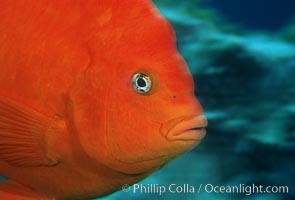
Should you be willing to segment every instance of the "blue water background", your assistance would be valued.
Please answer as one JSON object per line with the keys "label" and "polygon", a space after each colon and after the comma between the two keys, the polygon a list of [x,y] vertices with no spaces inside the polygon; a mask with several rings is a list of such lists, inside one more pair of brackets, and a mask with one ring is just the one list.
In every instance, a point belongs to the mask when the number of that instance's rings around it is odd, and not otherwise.
{"label": "blue water background", "polygon": [[209,1],[204,1],[203,5],[213,8],[217,9],[225,18],[234,23],[239,23],[249,29],[263,29],[268,30],[275,31],[282,28],[287,25],[290,19],[294,17],[295,7],[295,0],[249,0],[245,1],[231,0],[211,0]]}

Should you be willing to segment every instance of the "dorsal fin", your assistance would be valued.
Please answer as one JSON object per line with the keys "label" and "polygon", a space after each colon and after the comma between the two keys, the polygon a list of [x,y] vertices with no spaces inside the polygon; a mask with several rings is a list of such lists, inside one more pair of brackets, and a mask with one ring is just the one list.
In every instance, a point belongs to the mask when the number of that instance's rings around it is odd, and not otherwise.
{"label": "dorsal fin", "polygon": [[52,165],[56,164],[58,162],[56,158],[48,157],[47,140],[47,135],[53,132],[49,130],[54,130],[54,122],[49,118],[42,114],[37,112],[30,108],[7,98],[0,96],[0,160],[4,161],[11,165],[16,166],[29,166]]}

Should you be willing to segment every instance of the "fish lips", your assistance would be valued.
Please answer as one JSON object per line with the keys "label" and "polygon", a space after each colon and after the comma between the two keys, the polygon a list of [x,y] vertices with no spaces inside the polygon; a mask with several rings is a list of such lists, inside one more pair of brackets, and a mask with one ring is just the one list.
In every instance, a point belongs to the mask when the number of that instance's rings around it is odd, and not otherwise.
{"label": "fish lips", "polygon": [[165,138],[169,141],[200,141],[204,138],[206,134],[206,130],[205,128],[208,124],[206,117],[202,114],[200,115],[195,115],[174,119],[162,125],[161,131]]}

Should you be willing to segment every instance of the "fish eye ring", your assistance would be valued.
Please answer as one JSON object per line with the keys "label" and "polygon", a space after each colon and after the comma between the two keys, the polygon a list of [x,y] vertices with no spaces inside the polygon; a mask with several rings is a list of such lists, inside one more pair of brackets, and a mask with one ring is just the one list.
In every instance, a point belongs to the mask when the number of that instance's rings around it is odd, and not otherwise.
{"label": "fish eye ring", "polygon": [[139,93],[143,94],[148,93],[151,89],[152,84],[151,79],[147,75],[140,73],[135,73],[132,78],[132,80],[133,88]]}

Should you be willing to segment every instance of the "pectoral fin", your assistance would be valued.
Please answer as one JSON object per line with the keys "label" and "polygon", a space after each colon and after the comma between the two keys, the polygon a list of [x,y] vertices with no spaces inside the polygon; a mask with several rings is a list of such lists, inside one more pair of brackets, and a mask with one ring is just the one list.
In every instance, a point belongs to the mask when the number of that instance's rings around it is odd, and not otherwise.
{"label": "pectoral fin", "polygon": [[0,180],[0,199],[7,200],[37,200],[35,199],[49,200],[49,198],[44,198],[36,195],[32,190],[14,182],[9,181],[1,182]]}
{"label": "pectoral fin", "polygon": [[44,115],[35,111],[33,109],[18,103],[12,100],[0,96],[0,160],[4,161],[11,165],[16,166],[26,166],[55,165],[58,161],[53,155],[49,156],[48,151],[48,134],[52,134],[52,133],[55,128],[54,123],[51,119]]}

